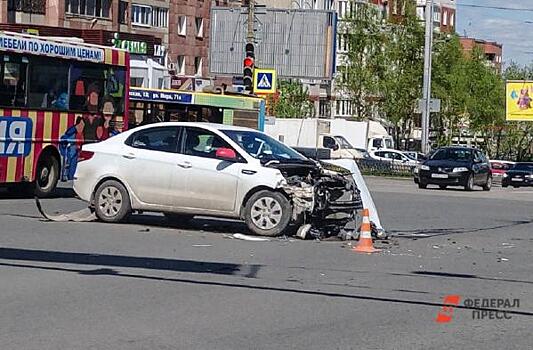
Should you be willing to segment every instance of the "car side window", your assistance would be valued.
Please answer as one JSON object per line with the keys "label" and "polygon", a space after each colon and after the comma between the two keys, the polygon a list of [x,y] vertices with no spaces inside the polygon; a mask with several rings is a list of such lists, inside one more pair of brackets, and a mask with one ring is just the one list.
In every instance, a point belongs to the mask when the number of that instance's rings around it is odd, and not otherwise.
{"label": "car side window", "polygon": [[134,148],[156,151],[169,152],[176,153],[178,144],[178,127],[155,127],[152,128],[141,130],[133,134],[126,140],[126,144]]}
{"label": "car side window", "polygon": [[323,141],[323,146],[324,148],[328,148],[332,149],[335,145],[335,141],[332,137],[326,136],[324,136]]}
{"label": "car side window", "polygon": [[393,152],[391,152],[391,155],[393,159],[398,160],[403,160],[403,158],[400,154]]}
{"label": "car side window", "polygon": [[375,155],[378,157],[385,157],[385,153],[384,155],[385,152],[375,152]]}
{"label": "car side window", "polygon": [[187,155],[209,158],[216,158],[216,151],[220,148],[228,148],[233,150],[235,149],[219,136],[209,131],[198,128],[188,127],[185,130],[182,146],[182,152]]}

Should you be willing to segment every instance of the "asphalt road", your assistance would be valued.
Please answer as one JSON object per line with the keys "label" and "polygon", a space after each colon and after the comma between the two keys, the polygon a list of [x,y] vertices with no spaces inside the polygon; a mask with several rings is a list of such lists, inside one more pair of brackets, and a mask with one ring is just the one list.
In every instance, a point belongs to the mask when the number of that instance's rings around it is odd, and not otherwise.
{"label": "asphalt road", "polygon": [[[533,234],[533,191],[526,189],[495,189],[490,192],[476,191],[471,193],[455,190],[419,190],[411,181],[369,178],[368,183],[380,212],[383,225],[395,237],[379,245],[384,251],[373,255],[353,254],[345,242],[322,242],[278,239],[267,242],[248,242],[229,238],[233,232],[247,232],[241,223],[199,218],[186,228],[171,227],[158,215],[142,215],[125,224],[42,222],[32,200],[13,197],[0,191],[0,349],[17,349],[305,349],[530,349],[533,342],[531,327],[533,320]],[[490,319],[487,311],[484,319],[473,319],[473,307],[464,306],[464,299],[519,299],[519,306],[508,309],[507,319]],[[44,200],[47,212],[68,212],[85,206],[64,189],[58,198]],[[452,322],[443,324],[435,321],[445,295],[460,296],[460,307],[454,309]],[[491,308],[488,302],[481,301],[479,306]]]}

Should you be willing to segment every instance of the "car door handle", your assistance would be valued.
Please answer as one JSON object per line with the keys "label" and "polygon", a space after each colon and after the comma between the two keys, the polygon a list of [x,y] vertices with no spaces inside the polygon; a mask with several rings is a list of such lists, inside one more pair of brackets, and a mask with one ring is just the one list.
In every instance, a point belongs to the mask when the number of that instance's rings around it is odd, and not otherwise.
{"label": "car door handle", "polygon": [[249,175],[253,175],[257,173],[257,171],[245,169],[244,168],[241,172],[244,174]]}
{"label": "car door handle", "polygon": [[184,168],[191,168],[192,166],[193,165],[189,162],[185,161],[186,162],[181,162],[177,164],[179,167]]}
{"label": "car door handle", "polygon": [[129,154],[123,154],[122,156],[127,159],[134,159],[136,158],[135,154],[131,153],[127,153]]}

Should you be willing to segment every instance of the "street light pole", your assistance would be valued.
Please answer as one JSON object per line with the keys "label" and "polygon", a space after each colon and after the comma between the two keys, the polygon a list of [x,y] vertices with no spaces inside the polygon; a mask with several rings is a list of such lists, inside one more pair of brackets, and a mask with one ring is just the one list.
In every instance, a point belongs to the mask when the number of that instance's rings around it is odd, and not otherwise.
{"label": "street light pole", "polygon": [[431,84],[432,54],[433,32],[433,0],[426,0],[425,27],[425,39],[424,62],[423,91],[423,95],[422,118],[421,122],[422,130],[422,152],[425,153],[429,152],[429,135],[430,113]]}

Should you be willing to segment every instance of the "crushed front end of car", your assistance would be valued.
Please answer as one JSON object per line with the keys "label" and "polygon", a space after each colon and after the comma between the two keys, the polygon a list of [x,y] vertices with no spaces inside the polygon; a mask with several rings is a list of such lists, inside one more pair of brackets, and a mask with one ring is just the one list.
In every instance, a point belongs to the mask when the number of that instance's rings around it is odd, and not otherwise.
{"label": "crushed front end of car", "polygon": [[350,171],[344,168],[332,164],[310,161],[294,163],[278,163],[270,165],[281,171],[286,181],[281,187],[291,200],[293,207],[293,222],[299,226],[297,235],[302,238],[312,237],[322,239],[333,237],[344,239],[350,239],[356,237],[358,212],[363,208],[360,193]]}

